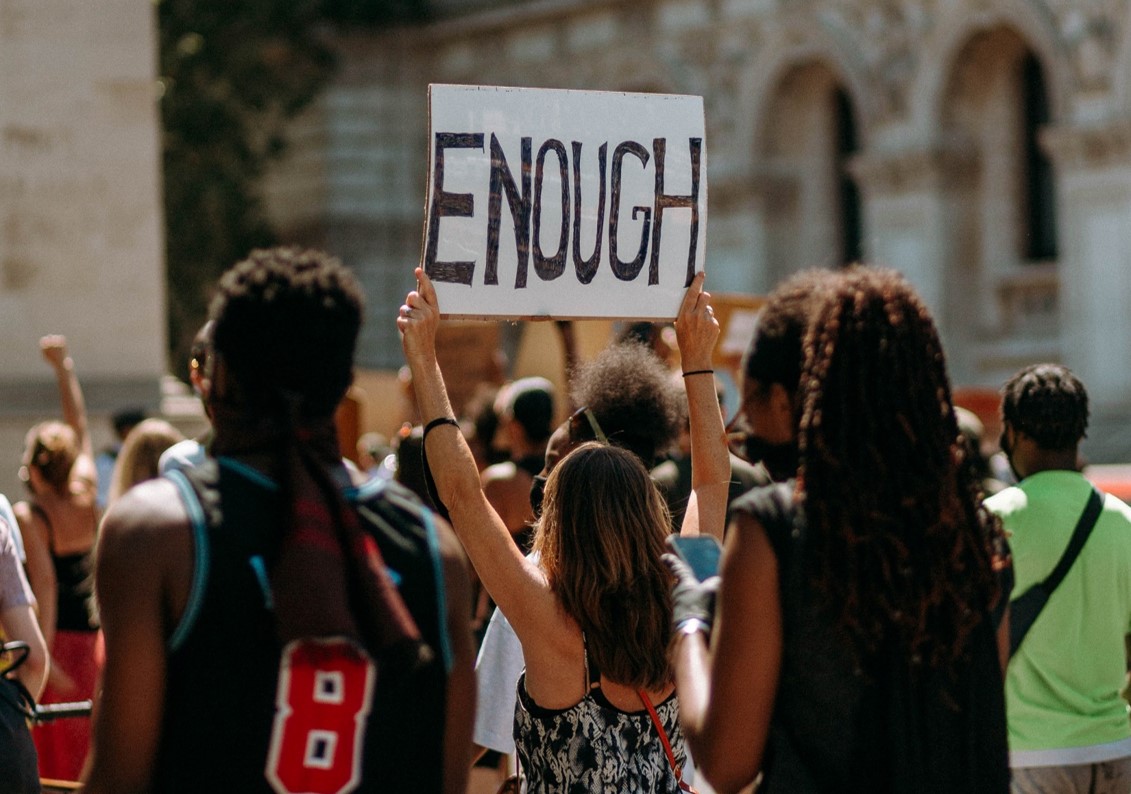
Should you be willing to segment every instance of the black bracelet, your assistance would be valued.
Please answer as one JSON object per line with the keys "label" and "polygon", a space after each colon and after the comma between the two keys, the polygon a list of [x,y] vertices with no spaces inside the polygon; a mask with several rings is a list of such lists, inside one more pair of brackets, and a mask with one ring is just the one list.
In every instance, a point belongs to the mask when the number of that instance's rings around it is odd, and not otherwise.
{"label": "black bracelet", "polygon": [[432,420],[425,425],[422,437],[422,444],[426,439],[429,432],[438,426],[447,424],[458,428],[460,427],[458,422],[454,417],[443,416]]}
{"label": "black bracelet", "polygon": [[704,374],[714,374],[714,369],[702,369],[688,372],[683,372],[682,375],[684,378],[695,375]]}

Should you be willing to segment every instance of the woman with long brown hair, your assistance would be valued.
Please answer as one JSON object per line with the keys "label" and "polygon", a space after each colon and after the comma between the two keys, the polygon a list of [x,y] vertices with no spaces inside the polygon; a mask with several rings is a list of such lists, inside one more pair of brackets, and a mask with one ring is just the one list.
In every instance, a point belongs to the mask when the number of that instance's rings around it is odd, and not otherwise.
{"label": "woman with long brown hair", "polygon": [[[1000,650],[1005,636],[991,612],[1006,597],[994,567],[1004,559],[1001,527],[981,508],[978,486],[962,459],[942,347],[929,312],[907,282],[894,271],[857,266],[831,280],[813,300],[805,342],[797,431],[800,464],[795,481],[753,491],[733,506],[712,627],[711,585],[697,584],[672,560],[678,574],[675,661],[684,730],[699,768],[720,793],[738,790],[763,774],[761,792],[1006,792],[1008,783]],[[763,436],[774,414],[761,410],[759,390],[747,388],[742,412]]]}
{"label": "woman with long brown hair", "polygon": [[[82,392],[63,336],[52,335],[40,339],[41,352],[54,371],[65,421],[46,421],[33,426],[27,435],[20,474],[29,492],[28,499],[13,506],[26,547],[28,579],[39,606],[39,620],[51,658],[49,679],[40,702],[78,701],[91,698],[103,658],[101,636],[90,606],[92,588],[90,558],[94,547],[99,517],[96,501],[97,478]],[[88,720],[65,720],[34,728],[41,776],[72,781],[79,777],[88,749],[91,733]]]}
{"label": "woman with long brown hair", "polygon": [[[453,417],[435,355],[434,339],[440,313],[434,289],[426,274],[417,269],[418,289],[408,294],[398,322],[425,432],[425,450],[439,498],[485,587],[509,621],[522,645],[526,668],[518,687],[519,702],[515,712],[515,740],[530,792],[678,792],[680,766],[686,760],[667,652],[671,629],[670,577],[661,560],[670,524],[666,506],[640,460],[632,452],[602,443],[582,443],[556,462],[546,481],[542,512],[533,536],[536,559],[523,557],[483,493],[472,455]],[[709,370],[718,329],[699,275],[688,290],[677,321],[683,365],[688,377],[694,434],[709,426],[722,439],[722,421]],[[704,503],[717,504],[708,494],[720,489],[726,499],[727,473],[701,470],[697,480]],[[573,419],[600,437],[594,417],[582,406]],[[668,763],[663,742],[670,741],[676,762]],[[704,523],[723,520],[721,514],[698,517]],[[552,442],[547,464],[559,453]]]}

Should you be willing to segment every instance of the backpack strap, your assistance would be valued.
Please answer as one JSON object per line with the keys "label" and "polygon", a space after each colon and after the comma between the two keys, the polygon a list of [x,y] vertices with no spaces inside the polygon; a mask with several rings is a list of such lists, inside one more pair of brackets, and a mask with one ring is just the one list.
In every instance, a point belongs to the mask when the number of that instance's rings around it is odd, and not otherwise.
{"label": "backpack strap", "polygon": [[1083,548],[1102,511],[1104,496],[1093,486],[1087,503],[1077,523],[1066,549],[1053,570],[1045,580],[1034,585],[1019,597],[1011,601],[1010,626],[1010,658],[1015,654],[1027,634],[1039,616],[1050,597],[1066,576]]}

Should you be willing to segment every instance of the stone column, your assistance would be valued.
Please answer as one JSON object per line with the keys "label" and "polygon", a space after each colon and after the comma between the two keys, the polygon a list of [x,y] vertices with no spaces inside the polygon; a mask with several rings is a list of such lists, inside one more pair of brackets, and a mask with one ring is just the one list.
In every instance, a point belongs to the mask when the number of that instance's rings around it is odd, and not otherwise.
{"label": "stone column", "polygon": [[[1063,358],[1088,387],[1094,418],[1089,444],[1096,454],[1125,460],[1131,456],[1131,366],[1131,222],[1131,119],[1123,119],[1101,126],[1049,128],[1040,139],[1052,158],[1057,172],[1060,255],[1060,297]],[[1097,433],[1097,421],[1110,427]]]}
{"label": "stone column", "polygon": [[60,415],[55,383],[37,348],[38,336],[53,332],[66,334],[85,388],[96,447],[110,435],[106,414],[129,404],[158,410],[161,376],[166,370],[166,326],[156,53],[155,6],[146,0],[109,0],[95,4],[76,4],[59,0],[11,0],[0,5],[0,219],[0,397],[0,439],[8,452],[0,458],[0,489],[18,496],[23,490],[13,481],[24,431],[35,420]]}
{"label": "stone column", "polygon": [[849,164],[860,188],[863,201],[866,261],[898,269],[908,277],[933,313],[946,343],[952,378],[957,382],[967,381],[972,368],[969,352],[970,306],[961,297],[970,298],[969,281],[960,287],[956,278],[977,278],[975,274],[960,274],[964,264],[975,260],[964,247],[969,241],[955,231],[964,225],[963,214],[969,210],[961,196],[975,172],[976,160],[965,150],[953,147],[862,154]]}

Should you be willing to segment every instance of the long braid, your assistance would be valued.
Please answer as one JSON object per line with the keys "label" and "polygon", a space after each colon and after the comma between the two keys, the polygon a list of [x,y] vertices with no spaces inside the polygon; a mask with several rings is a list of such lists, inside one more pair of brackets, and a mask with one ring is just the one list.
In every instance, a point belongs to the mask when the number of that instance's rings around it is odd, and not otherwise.
{"label": "long braid", "polygon": [[942,349],[930,314],[901,276],[890,270],[858,268],[846,275],[811,324],[805,345],[806,361],[802,384],[800,492],[819,552],[813,558],[815,580],[839,623],[853,639],[858,655],[867,656],[893,637],[916,660],[934,668],[962,655],[968,638],[998,594],[991,560],[1001,529],[979,506],[977,486],[961,463],[956,422]]}

